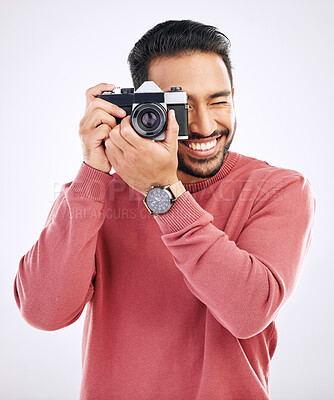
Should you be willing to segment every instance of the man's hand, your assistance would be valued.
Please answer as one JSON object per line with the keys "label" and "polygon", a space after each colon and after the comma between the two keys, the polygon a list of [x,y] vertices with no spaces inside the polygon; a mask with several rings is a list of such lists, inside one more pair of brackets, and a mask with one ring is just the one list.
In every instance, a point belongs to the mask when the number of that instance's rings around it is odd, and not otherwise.
{"label": "man's hand", "polygon": [[102,99],[95,97],[105,91],[111,91],[116,87],[111,84],[102,83],[86,91],[86,109],[85,114],[80,123],[79,133],[82,145],[83,151],[84,162],[88,165],[96,169],[106,173],[109,173],[112,167],[105,153],[105,149],[102,141],[109,137],[109,133],[116,125],[116,117],[120,118],[126,115],[125,111],[113,104]]}
{"label": "man's hand", "polygon": [[108,159],[115,170],[127,184],[143,194],[152,186],[160,184],[165,185],[172,184],[178,181],[177,174],[177,165],[178,167],[177,152],[178,145],[177,141],[179,128],[176,120],[174,110],[168,112],[168,120],[165,140],[154,142],[152,140],[141,137],[134,131],[130,123],[130,116],[123,119],[121,123],[113,128],[109,134],[109,138],[105,140],[106,154]]}

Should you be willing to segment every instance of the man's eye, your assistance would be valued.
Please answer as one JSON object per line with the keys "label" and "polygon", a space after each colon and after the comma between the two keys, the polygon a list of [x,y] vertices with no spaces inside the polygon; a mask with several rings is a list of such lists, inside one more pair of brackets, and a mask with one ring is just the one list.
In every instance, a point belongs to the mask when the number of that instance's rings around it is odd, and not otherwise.
{"label": "man's eye", "polygon": [[226,101],[220,101],[222,102],[216,102],[211,104],[214,105],[219,105],[224,104],[228,104],[228,102]]}

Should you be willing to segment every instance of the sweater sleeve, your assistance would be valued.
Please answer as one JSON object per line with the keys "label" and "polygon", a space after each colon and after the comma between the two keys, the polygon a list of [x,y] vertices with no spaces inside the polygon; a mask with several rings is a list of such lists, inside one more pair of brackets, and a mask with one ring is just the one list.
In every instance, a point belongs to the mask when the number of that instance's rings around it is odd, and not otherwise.
{"label": "sweater sleeve", "polygon": [[155,217],[163,233],[162,238],[173,257],[175,264],[184,275],[185,283],[193,294],[206,305],[217,320],[237,338],[246,339],[259,333],[275,319],[279,310],[291,293],[296,284],[306,255],[309,248],[314,221],[315,201],[308,181],[299,173],[284,177],[284,185],[270,186],[270,182],[266,184],[261,192],[267,194],[255,201],[248,218],[236,241],[230,240],[227,234],[213,225],[213,217],[201,208],[188,191],[183,194],[168,213]]}
{"label": "sweater sleeve", "polygon": [[91,298],[94,290],[92,282],[95,274],[95,254],[98,232],[104,222],[105,198],[106,191],[113,177],[109,175],[94,169],[83,163],[74,181],[64,185],[49,214],[46,224],[37,241],[29,251],[20,260],[19,269],[15,279],[14,288],[15,299],[22,315],[28,323],[37,328],[45,330],[55,330],[66,326],[74,322],[81,314],[85,305]]}

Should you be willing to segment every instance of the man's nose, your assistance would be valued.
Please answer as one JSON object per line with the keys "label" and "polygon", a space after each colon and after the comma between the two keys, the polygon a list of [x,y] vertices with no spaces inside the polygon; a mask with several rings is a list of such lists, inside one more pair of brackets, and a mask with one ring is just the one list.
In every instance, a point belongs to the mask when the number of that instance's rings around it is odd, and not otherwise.
{"label": "man's nose", "polygon": [[217,124],[216,122],[208,110],[202,108],[197,110],[193,110],[189,115],[189,131],[190,135],[193,134],[197,134],[208,137],[211,133],[217,129]]}

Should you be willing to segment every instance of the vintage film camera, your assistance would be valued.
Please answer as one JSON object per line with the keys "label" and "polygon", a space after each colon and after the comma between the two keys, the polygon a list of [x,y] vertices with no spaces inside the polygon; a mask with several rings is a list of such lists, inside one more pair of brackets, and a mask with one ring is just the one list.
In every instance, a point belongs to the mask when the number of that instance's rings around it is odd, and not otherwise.
{"label": "vintage film camera", "polygon": [[[164,92],[152,81],[145,81],[135,92],[133,88],[119,88],[111,92],[104,92],[98,97],[114,104],[125,110],[127,115],[131,115],[131,124],[134,130],[141,136],[156,141],[161,141],[165,139],[165,132],[167,124],[167,111],[173,109],[179,126],[178,140],[188,139],[188,115],[187,94],[179,87],[171,87],[170,91]],[[117,124],[121,122],[121,118],[116,118]]]}

